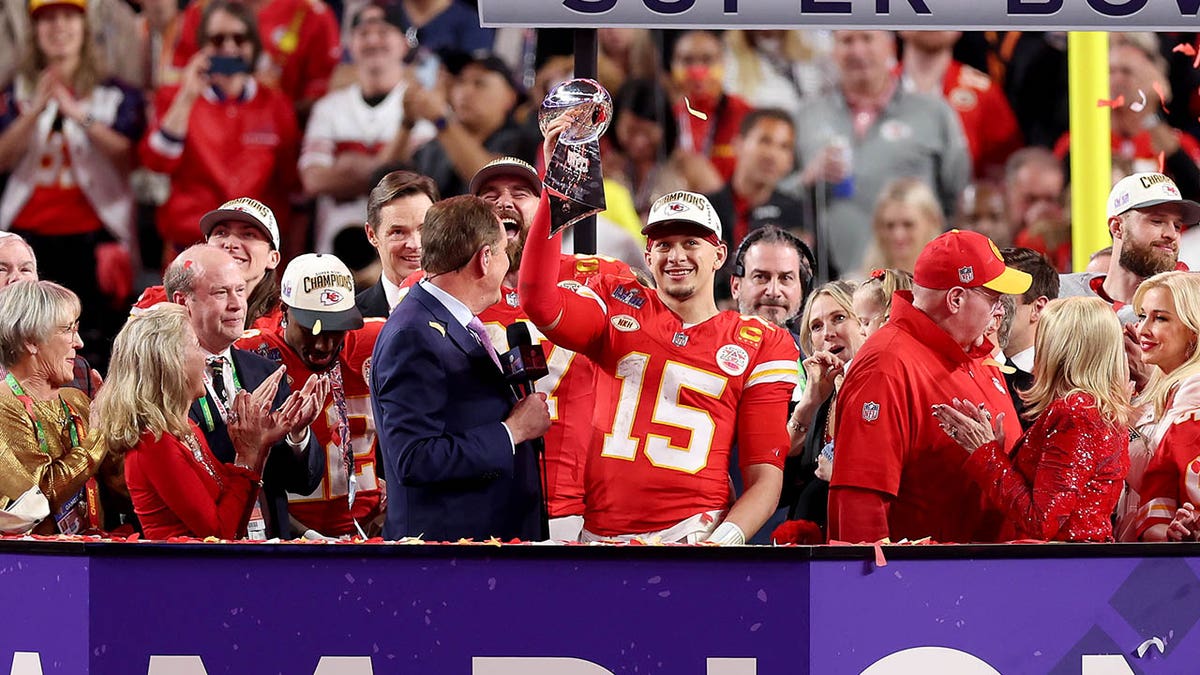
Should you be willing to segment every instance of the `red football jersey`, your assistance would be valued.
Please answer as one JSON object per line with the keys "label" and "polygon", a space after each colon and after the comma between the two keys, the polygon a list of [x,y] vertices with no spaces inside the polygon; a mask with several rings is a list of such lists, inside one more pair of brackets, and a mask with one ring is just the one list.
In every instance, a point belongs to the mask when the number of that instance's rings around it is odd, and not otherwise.
{"label": "red football jersey", "polygon": [[[571,515],[582,515],[584,511],[584,466],[591,437],[591,417],[595,402],[593,382],[595,368],[591,361],[571,351],[553,344],[530,322],[520,306],[520,297],[515,289],[503,286],[501,301],[478,314],[494,346],[502,353],[508,350],[507,327],[519,321],[527,323],[532,338],[544,349],[549,373],[535,383],[537,391],[546,394],[552,424],[544,439],[546,449],[545,464],[549,514],[553,518]],[[558,280],[582,283],[600,274],[609,274],[632,280],[634,275],[626,263],[608,257],[562,254]],[[423,272],[416,272],[403,282],[402,289],[406,289],[424,277]],[[571,407],[571,414],[563,414],[566,405]]]}
{"label": "red football jersey", "polygon": [[[350,426],[350,440],[354,450],[355,472],[358,488],[352,513],[362,527],[379,514],[381,493],[376,471],[376,433],[368,385],[371,356],[379,333],[385,323],[385,319],[367,318],[362,329],[347,332],[344,346],[339,358]],[[334,397],[330,394],[323,412],[310,428],[326,454],[326,474],[314,492],[308,495],[289,494],[289,513],[306,526],[328,536],[352,535],[356,532],[347,507],[347,478],[336,431],[338,415]],[[284,341],[282,329],[271,332],[250,330],[234,344],[237,348],[244,349],[286,366],[288,381],[293,390],[302,386],[312,373]]]}
{"label": "red football jersey", "polygon": [[594,430],[585,473],[586,503],[585,528],[602,536],[656,532],[703,512],[727,508],[733,500],[729,476],[731,448],[736,441],[742,468],[763,463],[782,468],[790,442],[783,423],[798,378],[798,350],[790,335],[767,321],[726,311],[696,325],[685,326],[654,291],[628,279],[606,276],[595,279],[586,287],[574,285],[573,290],[596,300],[602,306],[604,326],[581,351],[596,362]]}
{"label": "red football jersey", "polygon": [[1200,507],[1200,410],[1177,419],[1165,433],[1144,473],[1140,494],[1142,501],[1137,517],[1136,532],[1139,538],[1149,528],[1158,524],[1168,525],[1172,520],[1176,509],[1186,502]]}

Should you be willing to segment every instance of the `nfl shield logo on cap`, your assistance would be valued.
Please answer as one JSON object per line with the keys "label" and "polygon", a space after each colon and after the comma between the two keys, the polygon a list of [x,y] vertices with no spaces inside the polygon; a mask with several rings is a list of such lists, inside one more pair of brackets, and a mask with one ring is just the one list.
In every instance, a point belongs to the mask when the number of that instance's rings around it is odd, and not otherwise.
{"label": "nfl shield logo on cap", "polygon": [[863,404],[862,415],[863,420],[867,422],[872,422],[878,420],[880,409],[880,404],[873,402],[868,402]]}
{"label": "nfl shield logo on cap", "polygon": [[965,284],[972,282],[974,279],[974,270],[972,266],[964,266],[959,268],[958,272],[958,276],[961,282]]}

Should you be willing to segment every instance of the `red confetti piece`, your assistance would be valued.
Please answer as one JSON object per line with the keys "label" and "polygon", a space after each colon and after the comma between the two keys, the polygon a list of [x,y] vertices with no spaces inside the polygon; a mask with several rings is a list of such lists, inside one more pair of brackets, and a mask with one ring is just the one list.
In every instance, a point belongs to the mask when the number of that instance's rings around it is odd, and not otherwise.
{"label": "red confetti piece", "polygon": [[184,269],[189,269],[192,265],[194,261],[190,260],[186,260],[183,264]]}
{"label": "red confetti piece", "polygon": [[1172,50],[1173,53],[1176,52],[1182,53],[1188,56],[1195,56],[1197,53],[1197,51],[1191,44],[1182,43],[1175,46]]}
{"label": "red confetti piece", "polygon": [[1165,165],[1165,152],[1160,152],[1158,155],[1158,173],[1165,173],[1164,169]]}
{"label": "red confetti piece", "polygon": [[1169,114],[1169,111],[1166,104],[1166,97],[1162,86],[1159,81],[1155,81],[1152,85],[1153,89],[1158,96],[1164,113]]}
{"label": "red confetti piece", "polygon": [[874,543],[875,557],[875,565],[878,567],[882,567],[887,566],[888,563],[885,557],[880,543]]}
{"label": "red confetti piece", "polygon": [[1123,106],[1125,102],[1123,95],[1119,95],[1116,99],[1111,100],[1099,99],[1097,103],[1098,107],[1118,108]]}

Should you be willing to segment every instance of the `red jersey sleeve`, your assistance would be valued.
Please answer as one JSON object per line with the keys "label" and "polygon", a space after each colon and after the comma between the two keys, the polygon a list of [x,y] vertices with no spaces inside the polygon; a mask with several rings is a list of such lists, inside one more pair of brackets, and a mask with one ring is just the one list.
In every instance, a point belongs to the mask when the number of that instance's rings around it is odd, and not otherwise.
{"label": "red jersey sleeve", "polygon": [[1200,506],[1200,418],[1200,411],[1176,421],[1165,433],[1145,471],[1140,492],[1142,501],[1137,516],[1136,533],[1139,539],[1147,530],[1155,525],[1169,525],[1177,509],[1184,501]]}
{"label": "red jersey sleeve", "polygon": [[781,330],[766,331],[765,342],[755,366],[749,373],[738,408],[737,432],[739,463],[743,470],[754,464],[769,464],[782,469],[790,446],[789,436],[783,420],[787,420],[789,403],[798,378],[798,350],[789,335]]}
{"label": "red jersey sleeve", "polygon": [[543,191],[526,243],[520,268],[518,288],[522,299],[521,305],[532,322],[554,343],[570,350],[587,354],[587,350],[604,332],[607,311],[602,301],[586,287],[575,281],[558,282],[557,278],[560,267],[561,233],[551,238],[548,191]]}

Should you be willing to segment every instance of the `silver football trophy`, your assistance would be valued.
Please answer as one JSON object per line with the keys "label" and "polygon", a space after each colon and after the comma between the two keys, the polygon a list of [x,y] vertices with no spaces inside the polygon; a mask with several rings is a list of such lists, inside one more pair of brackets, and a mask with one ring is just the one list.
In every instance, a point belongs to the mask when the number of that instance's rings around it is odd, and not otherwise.
{"label": "silver football trophy", "polygon": [[595,80],[579,78],[565,81],[554,87],[543,100],[538,116],[539,125],[544,135],[550,122],[569,114],[573,122],[560,136],[551,157],[547,159],[547,167],[544,184],[549,193],[552,235],[606,208],[598,138],[607,130],[613,115],[612,101],[609,92]]}

